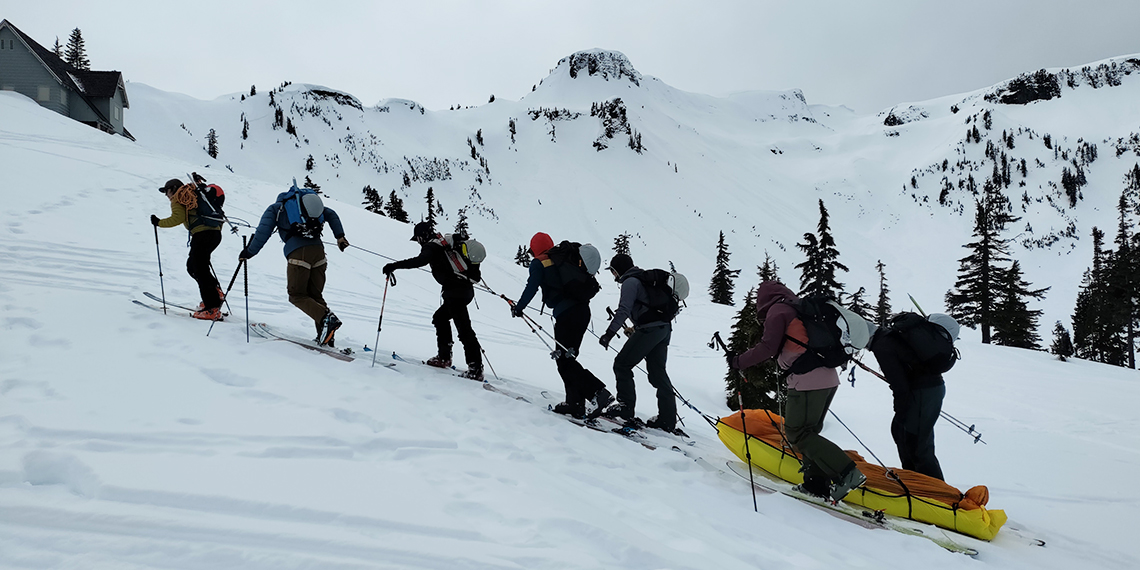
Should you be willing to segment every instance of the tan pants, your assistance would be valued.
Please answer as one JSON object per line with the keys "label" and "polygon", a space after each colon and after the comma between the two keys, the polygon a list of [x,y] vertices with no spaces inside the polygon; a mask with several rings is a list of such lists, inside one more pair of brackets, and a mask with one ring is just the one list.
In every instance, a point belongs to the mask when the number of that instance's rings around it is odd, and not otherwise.
{"label": "tan pants", "polygon": [[322,243],[299,248],[288,255],[287,280],[287,289],[290,302],[313,319],[318,326],[328,310],[322,295],[325,284],[327,261]]}

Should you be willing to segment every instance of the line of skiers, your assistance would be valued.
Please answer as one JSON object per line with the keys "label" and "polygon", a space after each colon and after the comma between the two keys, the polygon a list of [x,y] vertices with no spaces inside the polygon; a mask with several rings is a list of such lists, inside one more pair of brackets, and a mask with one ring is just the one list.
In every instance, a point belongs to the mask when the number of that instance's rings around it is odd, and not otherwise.
{"label": "line of skiers", "polygon": [[[866,480],[851,458],[820,432],[839,384],[836,367],[850,360],[850,351],[831,330],[840,316],[852,327],[866,327],[862,345],[874,354],[893,393],[894,416],[891,429],[903,467],[940,479],[944,478],[935,454],[934,429],[945,393],[943,375],[958,357],[953,345],[960,328],[948,315],[900,313],[881,329],[849,313],[833,314],[822,301],[800,299],[779,281],[765,281],[756,290],[756,318],[764,329],[759,344],[740,354],[726,353],[729,368],[742,370],[774,359],[787,378],[783,429],[788,444],[803,457],[804,480],[799,490],[814,495],[841,498]],[[629,254],[617,253],[606,268],[621,288],[619,305],[599,342],[605,349],[629,319],[633,326],[613,365],[617,396],[577,360],[591,317],[589,302],[601,288],[596,278],[602,259],[594,246],[565,241],[556,245],[550,236],[539,231],[531,239],[527,284],[510,309],[513,317],[529,318],[523,312],[541,289],[541,303],[550,308],[555,322],[553,356],[567,396],[553,411],[579,418],[601,415],[637,423],[633,368],[645,361],[650,384],[656,389],[658,414],[645,425],[671,432],[677,430],[677,404],[666,366],[673,319],[688,291],[688,283],[680,273],[637,268]],[[264,211],[254,235],[238,256],[242,264],[257,254],[275,230],[284,243],[289,301],[314,320],[319,345],[334,346],[334,336],[341,323],[322,298],[327,261],[319,233],[327,222],[342,252],[349,246],[338,215],[313,190],[297,187],[295,183]],[[481,281],[482,246],[463,235],[440,236],[428,221],[415,224],[412,237],[422,248],[417,256],[385,265],[381,271],[390,280],[395,270],[428,267],[441,288],[441,305],[431,319],[436,330],[437,352],[426,364],[446,368],[452,365],[452,321],[462,344],[469,378],[483,380],[483,352],[472,326],[468,306],[474,298],[474,285]],[[191,234],[187,272],[198,282],[202,300],[195,318],[219,320],[224,294],[210,268],[210,256],[221,241],[223,192],[194,173],[190,185],[172,178],[160,190],[170,199],[171,217],[150,216],[155,227],[185,226]],[[481,251],[472,256],[469,246]]]}

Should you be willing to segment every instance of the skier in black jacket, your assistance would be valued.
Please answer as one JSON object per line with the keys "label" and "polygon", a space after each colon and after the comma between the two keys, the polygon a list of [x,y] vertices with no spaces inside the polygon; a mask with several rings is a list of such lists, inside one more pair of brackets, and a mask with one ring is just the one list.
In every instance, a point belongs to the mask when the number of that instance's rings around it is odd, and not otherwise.
{"label": "skier in black jacket", "polygon": [[483,368],[481,348],[472,326],[467,306],[474,298],[473,284],[481,279],[479,267],[476,263],[469,267],[466,277],[456,272],[448,258],[448,254],[441,242],[440,237],[429,222],[420,222],[414,226],[412,241],[418,242],[421,246],[421,253],[415,257],[387,264],[382,268],[386,277],[398,269],[409,269],[430,266],[432,275],[441,286],[442,305],[433,315],[432,322],[436,329],[438,351],[436,356],[425,362],[429,365],[444,368],[451,367],[453,341],[450,321],[454,321],[458,336],[463,345],[468,369],[464,376],[483,381]]}
{"label": "skier in black jacket", "polygon": [[[940,464],[935,454],[934,426],[939,417],[946,390],[942,374],[924,365],[900,330],[913,325],[903,319],[928,320],[916,314],[906,313],[892,320],[892,326],[881,328],[876,331],[869,345],[892,391],[894,415],[891,425],[891,433],[897,447],[902,468],[944,480]],[[945,329],[953,340],[958,335],[959,326],[951,317],[941,314],[931,314],[928,321]]]}

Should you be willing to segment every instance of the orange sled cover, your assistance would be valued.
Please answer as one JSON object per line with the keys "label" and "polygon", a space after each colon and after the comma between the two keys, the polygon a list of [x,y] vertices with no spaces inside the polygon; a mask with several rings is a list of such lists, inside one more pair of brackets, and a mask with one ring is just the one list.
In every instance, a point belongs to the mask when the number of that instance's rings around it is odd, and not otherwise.
{"label": "orange sled cover", "polygon": [[[867,477],[865,485],[848,494],[844,501],[897,516],[931,524],[987,541],[993,539],[1007,519],[1003,510],[987,510],[988,490],[985,486],[975,486],[964,493],[940,480],[912,471],[900,469],[887,470],[880,466],[868,463],[856,452],[848,450],[848,454]],[[748,444],[754,466],[796,485],[802,482],[801,463],[798,454],[784,446],[781,432],[783,417],[765,410],[744,410],[744,421],[748,429]],[[717,427],[721,441],[743,461],[747,461],[741,415],[737,413],[719,419]]]}

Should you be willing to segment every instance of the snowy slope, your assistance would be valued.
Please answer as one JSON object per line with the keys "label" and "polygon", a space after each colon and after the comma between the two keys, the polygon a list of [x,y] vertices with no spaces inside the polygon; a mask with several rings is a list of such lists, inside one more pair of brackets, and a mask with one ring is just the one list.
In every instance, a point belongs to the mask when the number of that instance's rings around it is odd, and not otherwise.
{"label": "snowy slope", "polygon": [[[156,131],[136,144],[66,120],[17,95],[0,92],[0,182],[9,205],[0,214],[0,307],[0,566],[102,568],[659,568],[854,567],[1133,568],[1140,562],[1129,524],[1140,496],[1130,476],[1140,464],[1136,372],[1082,362],[1058,363],[1045,354],[963,342],[964,359],[950,375],[946,410],[983,431],[984,446],[945,424],[938,425],[939,454],[952,485],[989,485],[992,506],[1050,542],[1047,548],[1028,547],[1008,533],[981,544],[977,561],[948,553],[922,539],[856,527],[779,496],[761,496],[753,514],[747,483],[667,449],[652,451],[616,436],[580,429],[542,410],[542,390],[559,399],[560,383],[543,345],[493,296],[480,293],[474,324],[502,384],[534,397],[534,406],[482,390],[477,384],[417,367],[371,368],[362,347],[376,336],[383,259],[355,249],[330,253],[328,301],[345,323],[337,344],[357,348],[359,359],[347,364],[287,344],[246,338],[241,278],[230,297],[233,317],[205,337],[208,324],[153,312],[129,302],[159,288],[150,213],[164,214],[167,203],[156,186],[206,162],[178,131]],[[535,229],[604,245],[623,229],[643,232],[633,254],[653,266],[671,259],[693,275],[708,275],[717,226],[734,215],[704,209],[702,218],[643,196],[652,189],[679,200],[686,188],[664,163],[629,170],[628,162],[656,152],[645,126],[647,155],[617,146],[594,152],[597,124],[559,125],[557,148],[538,129],[520,130],[519,165],[508,167],[506,121],[495,138],[484,130],[495,188],[510,198],[494,204],[499,223],[472,216],[472,228],[500,253],[485,264],[487,284],[516,297],[526,273],[508,259]],[[845,116],[841,109],[807,108],[818,123],[780,119],[780,129],[806,129],[798,138],[740,134],[729,121],[672,144],[709,177],[725,152],[743,165],[715,179],[751,184],[750,174],[784,180],[810,163],[810,152],[788,150],[815,140],[839,148],[848,162],[820,178],[864,170],[890,153],[833,129],[866,129],[865,141],[879,141],[870,119]],[[708,415],[723,415],[722,359],[703,346],[714,330],[727,331],[734,311],[695,295],[676,324],[669,369],[678,390]],[[434,343],[429,321],[439,289],[425,272],[404,272],[388,294],[380,350],[426,357]],[[855,389],[844,383],[833,410],[886,463],[896,463],[888,431],[890,398],[885,387],[860,374]],[[284,300],[284,260],[268,246],[249,266],[250,317],[298,335],[310,334],[311,323]],[[354,244],[397,258],[413,254],[409,228],[359,209],[357,193],[321,179]],[[284,183],[243,172],[277,156],[264,141],[246,165],[233,160],[234,175],[215,162],[210,177],[227,188],[227,212],[254,221]],[[435,147],[434,137],[456,132],[454,157],[462,157],[479,115],[509,101],[452,113],[476,118],[466,127],[407,106],[380,119],[407,123],[390,137],[403,149]],[[861,215],[859,208],[897,204],[866,189],[866,200],[829,202],[837,234],[896,242],[909,221]],[[784,274],[796,259],[789,245],[815,224],[814,193],[784,195],[785,205],[765,210],[768,226],[785,228]],[[184,272],[185,232],[166,230],[159,235],[167,297],[190,302],[196,288]],[[717,468],[732,458],[696,413],[681,408],[696,452]],[[938,254],[912,257],[907,277],[891,275],[896,291],[940,270]],[[777,96],[739,97],[720,103],[806,115],[793,101]],[[223,281],[232,275],[241,240],[227,234],[213,261]],[[574,196],[530,196],[505,178],[576,189]],[[609,383],[611,356],[587,342],[582,361]],[[829,423],[826,434],[846,448],[863,450],[839,423]],[[784,151],[747,164],[743,157],[774,139]],[[650,387],[639,375],[640,416],[653,415]],[[616,288],[608,284],[593,304],[596,315],[616,302]],[[701,185],[700,205],[737,194]],[[779,203],[769,195],[741,195],[739,204]],[[794,160],[797,168],[765,170],[769,158]],[[936,214],[921,223],[955,226],[961,221]],[[442,199],[454,219],[459,193]],[[616,192],[623,177],[639,191]],[[588,166],[565,166],[568,153]],[[875,257],[851,247],[843,255]],[[592,170],[597,186],[581,182]]]}

